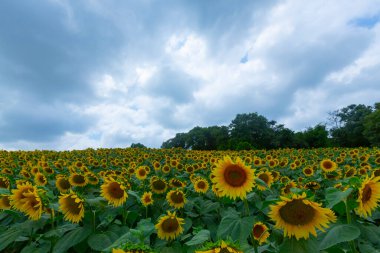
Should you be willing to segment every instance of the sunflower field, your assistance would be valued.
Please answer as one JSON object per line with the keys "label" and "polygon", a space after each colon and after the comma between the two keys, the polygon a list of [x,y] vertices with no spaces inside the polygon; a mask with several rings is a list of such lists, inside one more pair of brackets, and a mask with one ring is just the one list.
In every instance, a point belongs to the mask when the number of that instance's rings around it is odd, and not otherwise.
{"label": "sunflower field", "polygon": [[0,151],[0,252],[42,253],[85,252],[111,252],[115,253],[132,252],[214,253],[263,252],[362,252],[367,253],[380,252],[380,148],[338,148],[229,151],[195,151],[180,149],[160,149],[128,148],[124,149],[90,149],[78,151]]}

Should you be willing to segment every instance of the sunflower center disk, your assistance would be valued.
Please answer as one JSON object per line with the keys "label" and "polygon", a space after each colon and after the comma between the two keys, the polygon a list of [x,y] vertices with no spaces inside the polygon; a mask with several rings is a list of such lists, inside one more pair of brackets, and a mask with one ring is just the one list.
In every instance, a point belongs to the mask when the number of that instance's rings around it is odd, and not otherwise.
{"label": "sunflower center disk", "polygon": [[258,177],[267,184],[268,184],[269,178],[267,174],[262,174]]}
{"label": "sunflower center disk", "polygon": [[331,162],[328,161],[324,161],[326,162],[323,162],[323,167],[328,170],[332,168],[333,166]]}
{"label": "sunflower center disk", "polygon": [[80,203],[76,203],[74,198],[69,197],[67,198],[66,199],[66,203],[67,209],[68,209],[70,213],[78,215],[78,213],[79,215],[81,210],[80,205]]}
{"label": "sunflower center disk", "polygon": [[62,189],[66,189],[65,190],[70,188],[71,186],[68,180],[62,179],[60,180],[59,181],[59,185]]}
{"label": "sunflower center disk", "polygon": [[362,202],[364,203],[371,199],[372,194],[372,190],[370,186],[366,185],[363,190],[362,197]]}
{"label": "sunflower center disk", "polygon": [[80,175],[76,175],[73,177],[73,181],[78,184],[83,184],[85,181],[84,176]]}
{"label": "sunflower center disk", "polygon": [[171,195],[171,200],[175,203],[183,203],[184,201],[183,194],[181,193],[176,192]]}
{"label": "sunflower center disk", "polygon": [[265,230],[264,230],[263,226],[259,225],[256,225],[255,227],[254,225],[253,234],[255,238],[260,238],[262,234]]}
{"label": "sunflower center disk", "polygon": [[201,182],[198,182],[197,186],[199,187],[197,188],[203,189],[207,186],[205,184],[203,181],[199,181]]}
{"label": "sunflower center disk", "polygon": [[230,185],[234,187],[238,187],[243,185],[246,181],[247,177],[246,172],[240,166],[236,165],[230,165],[225,169],[224,176],[225,181]]}
{"label": "sunflower center disk", "polygon": [[159,180],[155,181],[154,180],[153,185],[154,189],[158,190],[162,190],[165,189],[166,185],[163,181]]}
{"label": "sunflower center disk", "polygon": [[162,226],[162,230],[167,233],[171,233],[177,231],[178,227],[179,229],[179,224],[177,220],[178,219],[173,218],[169,218],[164,221],[163,220]]}
{"label": "sunflower center disk", "polygon": [[112,194],[112,197],[119,199],[123,197],[124,195],[124,191],[121,189],[119,184],[115,182],[111,183],[109,187],[109,192],[111,196]]}
{"label": "sunflower center disk", "polygon": [[304,204],[302,200],[294,200],[290,202],[289,202],[279,210],[280,215],[283,220],[288,223],[294,225],[305,225],[312,221],[315,216],[315,210],[311,206]]}

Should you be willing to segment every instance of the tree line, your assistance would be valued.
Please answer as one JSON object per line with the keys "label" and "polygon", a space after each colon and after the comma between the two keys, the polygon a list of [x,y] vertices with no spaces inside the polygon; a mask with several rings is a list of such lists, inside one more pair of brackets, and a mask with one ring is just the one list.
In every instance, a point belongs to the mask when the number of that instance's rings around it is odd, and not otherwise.
{"label": "tree line", "polygon": [[329,117],[326,124],[318,124],[303,131],[296,132],[284,126],[257,113],[237,114],[228,126],[195,127],[186,133],[177,133],[175,137],[163,142],[161,148],[173,148],[180,147],[185,149],[200,150],[244,150],[255,149],[292,148],[311,148],[330,147],[337,146],[341,147],[380,146],[380,103],[377,103],[373,106],[359,105],[353,104],[338,110],[329,113]]}

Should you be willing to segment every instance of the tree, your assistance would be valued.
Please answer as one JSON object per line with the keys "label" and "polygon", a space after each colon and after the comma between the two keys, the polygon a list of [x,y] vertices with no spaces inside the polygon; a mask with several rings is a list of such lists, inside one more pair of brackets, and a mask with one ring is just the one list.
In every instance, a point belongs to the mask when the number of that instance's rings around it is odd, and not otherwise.
{"label": "tree", "polygon": [[185,149],[186,147],[187,149],[187,134],[185,133],[177,133],[175,137],[164,142],[161,146],[161,148],[178,148],[180,147]]}
{"label": "tree", "polygon": [[132,143],[131,146],[131,148],[146,148],[146,146],[140,143]]}
{"label": "tree", "polygon": [[263,116],[256,113],[250,113],[248,114],[238,114],[229,126],[230,131],[231,143],[234,144],[245,142],[248,142],[252,147],[257,148],[271,148],[271,141],[274,136],[274,130],[271,128],[277,123],[274,121],[269,121]]}
{"label": "tree", "polygon": [[363,105],[362,104],[358,105],[353,104],[348,106],[337,111],[333,112],[333,116],[337,118],[339,123],[337,127],[333,127],[330,131],[333,138],[335,144],[344,147],[369,146],[369,142],[367,138],[363,135],[364,127],[364,121],[365,117],[372,113],[372,107]]}
{"label": "tree", "polygon": [[376,103],[374,107],[376,109],[372,113],[366,116],[364,120],[364,129],[363,134],[369,141],[373,146],[380,146],[380,103]]}
{"label": "tree", "polygon": [[295,143],[294,144],[295,139],[295,135],[293,131],[289,129],[284,127],[284,125],[280,124],[281,125],[277,125],[273,128],[274,132],[274,137],[272,140],[271,146],[274,148],[294,147]]}

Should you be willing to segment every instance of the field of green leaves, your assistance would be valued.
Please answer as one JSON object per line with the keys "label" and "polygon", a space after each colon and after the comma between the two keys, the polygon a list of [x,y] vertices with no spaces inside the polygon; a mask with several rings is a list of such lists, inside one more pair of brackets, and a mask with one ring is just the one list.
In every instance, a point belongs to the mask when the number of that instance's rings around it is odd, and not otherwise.
{"label": "field of green leaves", "polygon": [[56,152],[52,151],[0,151],[0,252],[38,253],[89,252],[170,252],[177,253],[196,252],[200,253],[265,252],[360,252],[367,253],[380,252],[380,148],[338,148],[229,151],[195,151],[180,149],[159,149],[130,148],[126,149],[106,149]]}

